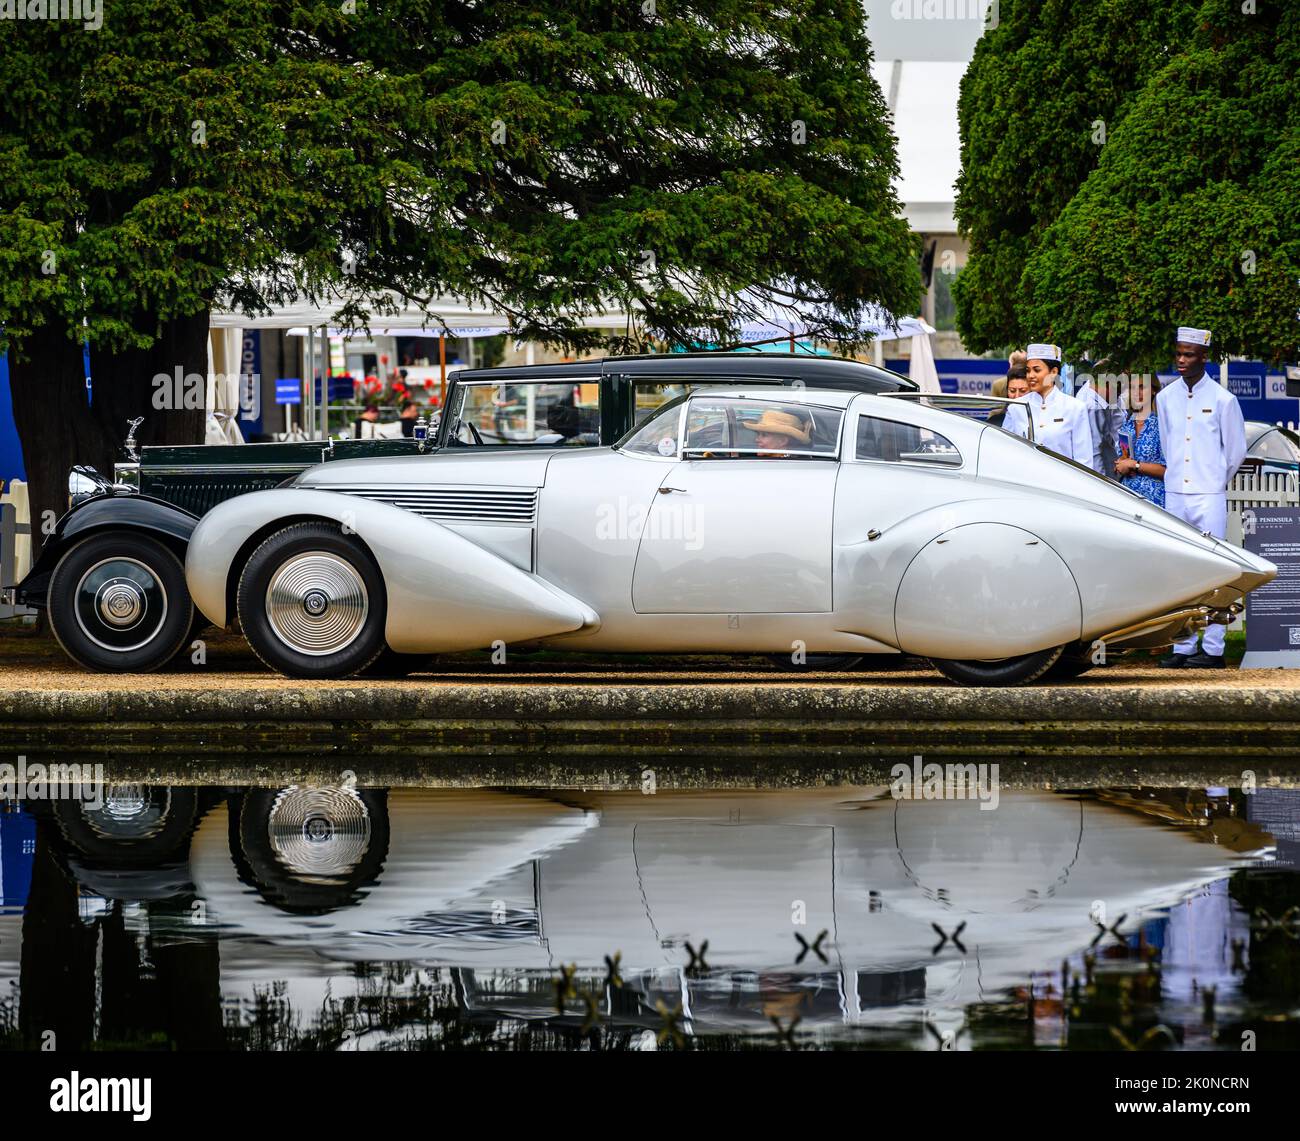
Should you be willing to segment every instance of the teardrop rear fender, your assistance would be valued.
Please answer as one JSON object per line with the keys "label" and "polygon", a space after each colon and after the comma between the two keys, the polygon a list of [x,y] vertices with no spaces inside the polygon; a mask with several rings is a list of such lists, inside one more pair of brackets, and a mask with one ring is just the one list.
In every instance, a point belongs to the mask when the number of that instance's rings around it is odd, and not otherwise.
{"label": "teardrop rear fender", "polygon": [[203,517],[191,536],[186,559],[186,579],[195,604],[213,623],[226,628],[234,621],[230,600],[247,559],[262,541],[283,527],[311,519],[343,525],[365,545],[381,571],[387,594],[386,641],[393,650],[406,653],[429,653],[489,647],[496,641],[510,643],[596,628],[600,619],[590,607],[535,575],[520,569],[435,521],[389,505],[334,492],[289,488],[252,493],[225,501]]}

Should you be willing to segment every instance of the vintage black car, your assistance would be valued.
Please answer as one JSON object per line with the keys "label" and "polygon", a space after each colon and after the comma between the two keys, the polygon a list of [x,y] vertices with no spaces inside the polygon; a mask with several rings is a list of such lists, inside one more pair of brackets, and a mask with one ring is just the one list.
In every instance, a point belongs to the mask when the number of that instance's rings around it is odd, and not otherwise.
{"label": "vintage black car", "polygon": [[47,611],[54,633],[69,656],[88,669],[142,673],[160,667],[185,650],[204,623],[188,597],[183,567],[188,540],[201,515],[228,498],[285,484],[311,466],[332,460],[403,455],[467,447],[571,447],[612,445],[666,400],[700,385],[800,385],[868,392],[915,391],[913,381],[887,370],[852,360],[791,354],[705,353],[610,358],[567,363],[460,371],[449,383],[445,409],[429,441],[408,438],[134,448],[131,438],[112,480],[88,468],[76,468],[70,479],[70,506],[46,540],[31,571],[14,592],[19,603]]}

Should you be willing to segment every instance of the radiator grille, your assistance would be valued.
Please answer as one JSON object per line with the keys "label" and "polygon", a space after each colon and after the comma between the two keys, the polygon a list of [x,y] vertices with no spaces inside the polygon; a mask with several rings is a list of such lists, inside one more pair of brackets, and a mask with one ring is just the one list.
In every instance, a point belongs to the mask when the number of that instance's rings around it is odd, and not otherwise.
{"label": "radiator grille", "polygon": [[530,524],[535,523],[538,489],[470,487],[373,488],[354,486],[331,486],[321,489],[362,497],[410,511],[424,517],[446,522],[486,522]]}
{"label": "radiator grille", "polygon": [[198,516],[202,516],[218,504],[236,496],[252,492],[277,488],[291,473],[277,472],[269,476],[261,476],[241,474],[211,478],[202,476],[180,477],[161,477],[146,472],[142,473],[141,492],[171,503]]}

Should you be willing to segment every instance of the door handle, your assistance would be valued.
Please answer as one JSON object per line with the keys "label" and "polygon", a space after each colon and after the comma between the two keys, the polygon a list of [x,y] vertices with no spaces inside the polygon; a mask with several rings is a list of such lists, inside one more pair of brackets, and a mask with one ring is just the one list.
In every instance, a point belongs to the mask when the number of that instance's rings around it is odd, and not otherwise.
{"label": "door handle", "polygon": [[659,494],[666,494],[674,492],[681,493],[687,493],[685,489],[667,486],[660,486],[658,489]]}

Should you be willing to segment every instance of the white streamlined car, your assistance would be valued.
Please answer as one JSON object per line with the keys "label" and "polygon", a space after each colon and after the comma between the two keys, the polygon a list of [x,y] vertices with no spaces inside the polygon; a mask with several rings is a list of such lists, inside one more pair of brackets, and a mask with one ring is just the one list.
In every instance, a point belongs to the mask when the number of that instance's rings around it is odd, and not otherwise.
{"label": "white streamlined car", "polygon": [[1231,612],[1243,594],[1275,577],[1273,564],[1193,528],[1114,483],[985,422],[905,397],[826,390],[754,388],[699,389],[659,408],[613,447],[529,451],[465,447],[426,456],[332,462],[311,468],[286,487],[228,499],[202,518],[189,543],[185,575],[196,606],[217,626],[239,625],[258,655],[273,668],[298,677],[345,677],[368,667],[382,654],[417,661],[430,654],[524,643],[585,651],[906,654],[928,657],[947,678],[967,684],[1015,684],[1084,672],[1099,640],[1114,648],[1167,645],[1196,625]]}

